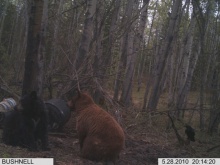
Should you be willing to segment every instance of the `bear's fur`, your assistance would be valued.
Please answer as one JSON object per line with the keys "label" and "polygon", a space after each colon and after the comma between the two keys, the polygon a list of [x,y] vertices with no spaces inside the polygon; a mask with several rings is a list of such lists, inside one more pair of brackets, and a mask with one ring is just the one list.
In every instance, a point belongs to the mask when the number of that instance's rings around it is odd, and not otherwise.
{"label": "bear's fur", "polygon": [[193,141],[194,143],[195,139],[195,130],[189,125],[185,125],[186,129],[185,132],[187,136],[187,138],[189,141]]}
{"label": "bear's fur", "polygon": [[22,108],[21,110],[16,108],[7,116],[4,122],[3,132],[2,137],[4,143],[8,145],[25,147],[32,151],[37,151],[38,149],[38,141],[40,141],[43,150],[48,150],[48,142],[47,121],[47,111],[45,107],[44,102],[38,97],[36,92],[32,91],[31,93],[26,95],[21,98],[20,103]]}
{"label": "bear's fur", "polygon": [[78,134],[80,146],[82,157],[90,160],[97,161],[102,161],[109,162],[107,161],[115,162],[119,155],[120,151],[124,148],[124,144],[125,138],[123,130],[121,127],[112,116],[100,107],[94,103],[93,99],[86,93],[81,93],[79,92],[78,96],[71,99],[68,104],[71,109],[76,111],[77,120],[76,127]]}

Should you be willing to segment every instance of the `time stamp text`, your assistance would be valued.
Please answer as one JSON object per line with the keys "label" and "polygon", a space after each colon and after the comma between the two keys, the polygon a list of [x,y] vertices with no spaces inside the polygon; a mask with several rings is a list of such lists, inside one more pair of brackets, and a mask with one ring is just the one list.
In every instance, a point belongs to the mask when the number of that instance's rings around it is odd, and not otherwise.
{"label": "time stamp text", "polygon": [[220,165],[220,158],[159,158],[158,161],[158,165]]}

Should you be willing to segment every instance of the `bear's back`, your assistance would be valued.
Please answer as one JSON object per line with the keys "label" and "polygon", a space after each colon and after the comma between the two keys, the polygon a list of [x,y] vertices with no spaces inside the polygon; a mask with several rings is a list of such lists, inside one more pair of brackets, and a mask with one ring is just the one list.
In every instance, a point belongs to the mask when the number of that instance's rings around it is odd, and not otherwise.
{"label": "bear's back", "polygon": [[88,130],[89,135],[98,134],[96,133],[104,134],[104,132],[110,132],[110,131],[107,130],[111,130],[111,135],[112,134],[124,134],[122,129],[121,127],[115,119],[107,112],[98,106],[94,104],[87,108],[86,108],[80,112],[77,118],[77,121],[86,123]]}
{"label": "bear's back", "polygon": [[[87,158],[93,160],[115,160],[118,155],[123,148],[124,146],[124,139],[125,141],[124,133],[121,127],[117,122],[111,115],[95,104],[94,104],[80,111],[77,118],[77,123],[78,127],[77,129],[79,133],[86,134],[86,138],[84,142],[82,151],[85,158]],[[82,129],[87,132],[81,132],[83,131],[79,129]],[[82,125],[87,128],[81,128]]]}

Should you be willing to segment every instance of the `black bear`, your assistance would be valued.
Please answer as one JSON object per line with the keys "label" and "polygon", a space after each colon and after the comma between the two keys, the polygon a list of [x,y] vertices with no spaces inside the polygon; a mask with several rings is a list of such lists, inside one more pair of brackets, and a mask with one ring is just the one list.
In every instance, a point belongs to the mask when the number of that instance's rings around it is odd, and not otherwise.
{"label": "black bear", "polygon": [[10,113],[6,118],[4,122],[3,133],[3,137],[2,138],[4,143],[8,145],[25,147],[32,151],[37,151],[38,149],[38,144],[39,140],[41,142],[41,146],[43,150],[48,150],[48,132],[47,128],[48,122],[47,111],[44,103],[37,95],[37,91],[33,91],[29,94],[25,95],[21,98],[20,102],[22,109],[15,108],[15,110]]}
{"label": "black bear", "polygon": [[191,126],[187,125],[185,125],[186,128],[185,132],[187,136],[187,138],[189,141],[193,141],[194,143],[195,140],[194,135],[195,137],[195,132],[193,128]]}

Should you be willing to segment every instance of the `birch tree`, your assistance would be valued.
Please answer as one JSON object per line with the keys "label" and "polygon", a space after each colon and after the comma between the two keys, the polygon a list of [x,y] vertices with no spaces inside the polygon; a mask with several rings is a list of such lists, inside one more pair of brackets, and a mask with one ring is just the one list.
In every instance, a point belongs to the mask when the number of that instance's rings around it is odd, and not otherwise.
{"label": "birch tree", "polygon": [[210,63],[210,68],[208,88],[211,92],[209,93],[211,94],[210,99],[211,108],[209,116],[208,131],[211,135],[216,133],[217,135],[220,122],[220,106],[219,101],[220,103],[220,97],[219,93],[220,89],[219,90],[220,85],[219,62],[219,51],[220,37],[218,32],[219,28],[219,19],[220,9],[218,8],[217,12],[214,14],[217,14],[216,17],[213,17],[210,28],[209,43],[210,46],[209,51],[212,55],[212,57]]}
{"label": "birch tree", "polygon": [[219,79],[220,79],[219,72],[219,67],[216,67],[216,69],[213,76],[212,81],[212,86],[210,102],[211,102],[211,107],[209,119],[208,129],[208,133],[212,134],[216,134],[218,133],[218,129],[220,122],[220,106],[219,102],[220,102],[219,88],[220,84]]}
{"label": "birch tree", "polygon": [[[147,59],[146,58],[148,57],[145,57],[149,54],[143,52],[141,58],[141,60],[139,64],[138,71],[137,80],[138,78],[138,91],[140,91],[142,80],[143,75],[145,68],[145,64]],[[149,32],[147,42],[146,40],[146,45],[147,46],[143,45],[144,48],[148,48],[150,44],[152,38],[151,36],[154,24],[155,18],[157,12],[158,0],[157,0],[154,5],[155,7],[154,11],[153,12],[152,21],[151,23]],[[145,102],[143,107],[146,107],[146,103]],[[149,85],[146,85],[146,89],[147,87]]]}
{"label": "birch tree", "polygon": [[[177,81],[178,81],[177,88],[177,92],[178,92],[176,101],[177,109],[184,109],[186,106],[186,97],[187,93],[189,92],[189,86],[188,89],[184,88],[187,83],[188,84],[191,84],[191,82],[193,74],[195,67],[194,65],[196,65],[198,57],[192,57],[192,53],[193,35],[194,30],[195,26],[195,18],[193,15],[193,17],[190,24],[189,30],[187,33],[187,42],[184,49],[182,46],[182,51],[184,51],[184,54],[182,60],[182,64],[180,76]],[[190,76],[190,81],[187,82],[187,76]],[[194,53],[193,56],[194,56],[198,55],[198,51],[197,53]],[[183,89],[187,90],[185,92]],[[195,59],[195,61],[193,60],[191,59]],[[189,66],[192,65],[191,67]],[[193,73],[190,73],[191,72]],[[188,74],[189,73],[191,74]]]}
{"label": "birch tree", "polygon": [[198,22],[199,30],[199,37],[201,46],[200,59],[202,64],[200,78],[200,94],[199,98],[200,110],[200,129],[203,130],[204,130],[205,126],[204,109],[205,92],[206,86],[210,63],[212,56],[212,54],[208,53],[207,52],[208,56],[204,55],[206,54],[205,44],[206,45],[207,40],[206,38],[208,33],[208,29],[210,21],[210,17],[214,14],[213,6],[214,1],[210,0],[207,3],[205,7],[205,13],[203,13],[202,9],[198,0],[194,0],[196,1],[193,1],[194,6],[198,8],[199,13],[197,21]]}
{"label": "birch tree", "polygon": [[104,51],[104,53],[102,57],[103,69],[102,74],[105,75],[108,67],[105,66],[110,66],[112,63],[112,59],[114,48],[114,44],[117,39],[116,32],[118,28],[119,17],[119,13],[121,4],[121,0],[115,0],[113,4],[113,10],[111,15],[110,16],[111,18],[110,25],[108,33],[108,39],[106,39],[107,41],[107,47]]}
{"label": "birch tree", "polygon": [[[141,10],[140,18],[140,22],[136,21],[134,23],[135,25],[139,24],[139,25],[137,28],[136,26],[137,30],[136,34],[133,34],[133,30],[130,31],[132,32],[129,32],[128,42],[127,55],[127,59],[125,75],[121,97],[121,101],[127,106],[129,106],[131,103],[132,92],[133,82],[134,71],[137,57],[139,52],[140,47],[143,41],[143,37],[145,28],[146,26],[148,6],[149,0],[144,0],[143,2],[143,6]],[[137,12],[139,3],[136,2],[134,6],[135,12],[136,10]],[[131,28],[133,29],[134,27],[132,26]]]}
{"label": "birch tree", "polygon": [[52,47],[51,48],[52,50],[50,62],[49,67],[51,73],[53,69],[55,64],[57,53],[58,45],[58,32],[60,23],[62,8],[63,4],[63,0],[59,0],[58,4],[54,4],[57,6],[57,11],[54,13],[56,13],[55,17],[54,26],[53,43]]}
{"label": "birch tree", "polygon": [[126,67],[126,60],[128,40],[128,34],[129,34],[132,23],[130,22],[132,19],[132,15],[134,0],[128,0],[127,3],[124,15],[122,22],[122,26],[124,26],[126,27],[124,32],[121,44],[121,51],[120,60],[119,62],[117,71],[116,76],[114,87],[114,97],[112,97],[116,100],[118,100],[120,88],[121,84],[122,86],[122,82],[121,78]]}
{"label": "birch tree", "polygon": [[80,45],[77,53],[76,58],[75,66],[76,70],[79,70],[82,66],[85,67],[87,66],[81,64],[85,63],[85,61],[88,56],[89,48],[90,43],[92,39],[93,26],[93,22],[95,14],[97,2],[97,0],[87,0],[87,6],[86,17],[84,23],[84,27],[81,40],[80,43]]}
{"label": "birch tree", "polygon": [[180,13],[182,5],[182,1],[180,0],[176,0],[173,4],[169,22],[165,38],[160,49],[159,54],[160,59],[157,65],[157,72],[151,94],[149,100],[147,108],[149,111],[156,110],[157,105],[159,100],[160,92],[161,94],[161,89],[160,89],[163,84],[162,83],[165,77],[165,72],[166,62],[169,56],[169,51],[171,48],[172,41],[175,34],[176,26],[177,26],[176,24],[178,16],[179,12]]}
{"label": "birch tree", "polygon": [[[177,60],[176,76],[175,76],[174,80],[176,83],[175,88],[177,89],[172,90],[176,93],[172,93],[172,97],[174,97],[169,101],[173,103],[174,103],[174,107],[169,107],[174,109],[179,110],[177,116],[180,117],[180,113],[185,107],[186,109],[187,98],[188,92],[189,92],[193,74],[197,61],[200,50],[200,47],[197,52],[192,54],[192,49],[194,36],[194,32],[196,24],[196,15],[198,14],[197,9],[196,11],[194,7],[192,16],[190,21],[189,26],[185,26],[185,31],[180,45],[180,49]],[[189,9],[190,1],[187,1],[186,3],[187,7],[188,5],[186,15],[189,11]]]}
{"label": "birch tree", "polygon": [[100,83],[101,84],[103,85],[104,81],[103,83],[102,63],[103,57],[102,59],[103,52],[103,48],[102,44],[103,38],[103,32],[104,24],[103,26],[104,14],[104,5],[102,1],[99,1],[99,4],[98,2],[96,12],[95,25],[94,36],[96,36],[96,42],[95,55],[93,65],[93,74],[97,87],[95,90],[94,94],[94,98],[93,96],[95,102],[98,103],[102,97],[102,92],[100,88],[101,87]]}
{"label": "birch tree", "polygon": [[48,69],[46,76],[46,80],[47,78],[48,85],[47,85],[50,97],[51,99],[53,95],[53,89],[51,83],[52,85],[52,78],[55,73],[54,66],[55,68],[58,64],[58,51],[59,47],[58,40],[59,29],[60,25],[61,15],[63,4],[63,0],[58,0],[60,1],[55,1],[56,10],[55,13],[55,20],[53,24],[54,24],[54,29],[52,41],[51,52],[49,64]]}

